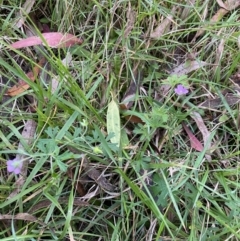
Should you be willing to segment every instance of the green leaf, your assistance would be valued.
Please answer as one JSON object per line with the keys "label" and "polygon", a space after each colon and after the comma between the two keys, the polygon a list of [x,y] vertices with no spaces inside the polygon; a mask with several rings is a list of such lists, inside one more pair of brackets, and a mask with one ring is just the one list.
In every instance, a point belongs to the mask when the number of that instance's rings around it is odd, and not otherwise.
{"label": "green leaf", "polygon": [[228,120],[230,118],[225,114],[224,114],[219,118],[219,122],[224,122]]}
{"label": "green leaf", "polygon": [[61,140],[64,136],[66,132],[67,132],[74,122],[79,115],[79,114],[76,110],[68,119],[62,128],[58,133],[56,136],[57,141],[58,140]]}
{"label": "green leaf", "polygon": [[114,136],[109,140],[113,143],[117,144],[118,148],[120,145],[120,138],[121,134],[120,120],[119,109],[117,103],[113,100],[109,103],[107,113],[107,129],[108,135],[110,134],[114,134]]}
{"label": "green leaf", "polygon": [[129,139],[125,129],[122,129],[121,132],[121,141],[122,147],[127,147],[129,144]]}

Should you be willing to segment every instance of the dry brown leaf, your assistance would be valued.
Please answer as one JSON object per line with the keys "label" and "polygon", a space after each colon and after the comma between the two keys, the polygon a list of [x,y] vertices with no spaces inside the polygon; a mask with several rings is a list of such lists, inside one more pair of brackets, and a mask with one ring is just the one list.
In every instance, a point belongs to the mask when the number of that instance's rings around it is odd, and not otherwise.
{"label": "dry brown leaf", "polygon": [[227,0],[225,3],[226,7],[227,6],[229,11],[231,11],[239,7],[240,5],[240,0]]}
{"label": "dry brown leaf", "polygon": [[136,12],[131,9],[131,2],[129,2],[128,10],[127,15],[127,22],[126,26],[127,26],[124,32],[124,37],[127,38],[127,37],[131,32],[134,26],[136,17]]}
{"label": "dry brown leaf", "polygon": [[[98,185],[96,186],[94,185],[88,192],[87,194],[80,198],[83,200],[89,200],[93,198],[94,197],[95,197],[101,193],[101,189]],[[94,189],[95,186],[95,191]]]}
{"label": "dry brown leaf", "polygon": [[[44,200],[37,203],[37,204],[32,207],[29,211],[31,213],[33,213],[43,208],[45,208],[51,205],[53,203],[49,200]],[[74,198],[73,203],[73,205],[83,207],[83,206],[87,206],[90,205],[86,202],[81,200],[83,199],[80,198]],[[58,203],[63,204],[68,204],[69,200],[68,198],[63,197],[58,199]]]}
{"label": "dry brown leaf", "polygon": [[[213,24],[214,23],[219,22],[228,12],[233,10],[239,7],[240,5],[240,0],[228,0],[224,3],[220,0],[218,0],[218,3],[221,7],[214,15],[211,19],[209,25]],[[195,42],[198,37],[202,35],[205,31],[206,30],[202,28],[198,30],[193,39],[192,42]]]}
{"label": "dry brown leaf", "polygon": [[[200,114],[196,112],[192,112],[191,115],[191,116],[195,121],[198,127],[198,128],[202,134],[203,139],[204,143],[204,148],[205,146],[206,150],[209,150],[212,146],[212,144],[210,140],[210,133],[205,125],[203,120]],[[212,161],[212,159],[210,155],[209,154],[205,154],[206,159],[210,162]]]}
{"label": "dry brown leaf", "polygon": [[211,17],[210,24],[218,22],[226,15],[229,11],[223,8],[220,8],[212,18]]}
{"label": "dry brown leaf", "polygon": [[[84,196],[86,193],[86,192],[83,185],[79,180],[75,180],[74,186],[76,190],[80,197]],[[73,173],[72,168],[69,167],[67,171],[67,176],[72,180],[74,180],[74,176]]]}
{"label": "dry brown leaf", "polygon": [[186,75],[191,72],[195,70],[199,69],[207,65],[208,63],[203,61],[195,60],[187,60],[186,62],[181,64],[172,70],[170,74],[173,75],[181,76],[182,75]]}
{"label": "dry brown leaf", "polygon": [[225,3],[224,4],[222,0],[216,0],[218,4],[221,8],[223,8],[227,9],[227,7]]}
{"label": "dry brown leaf", "polygon": [[[30,87],[24,80],[19,80],[18,83],[9,89],[7,89],[9,90],[5,93],[10,96],[15,96],[20,94],[26,90]],[[41,68],[45,63],[45,58],[42,58],[39,62],[33,69],[34,70],[30,72],[25,75],[29,78],[28,79],[34,82],[36,79],[39,73]]]}
{"label": "dry brown leaf", "polygon": [[86,169],[86,174],[98,184],[102,189],[107,191],[112,192],[116,189],[116,187],[109,183],[107,179],[104,177],[102,173],[93,167],[88,167],[84,168]]}
{"label": "dry brown leaf", "polygon": [[240,91],[239,89],[240,85],[240,67],[237,72],[232,75],[231,74],[230,80],[236,88],[239,93]]}
{"label": "dry brown leaf", "polygon": [[201,143],[193,134],[187,126],[183,123],[182,124],[182,125],[188,136],[190,141],[191,147],[192,148],[200,152],[204,149],[202,144]]}
{"label": "dry brown leaf", "polygon": [[181,20],[185,20],[189,15],[189,14],[191,11],[191,6],[193,9],[196,1],[197,0],[187,0],[186,2],[186,6],[190,6],[188,7],[184,7],[184,8],[181,14],[180,18]]}
{"label": "dry brown leaf", "polygon": [[14,220],[21,220],[33,222],[36,222],[40,224],[45,226],[46,224],[43,222],[39,220],[34,216],[30,214],[26,213],[19,213],[15,215],[1,214],[0,215],[0,220],[9,220],[7,219]]}
{"label": "dry brown leaf", "polygon": [[[132,106],[134,102],[135,97],[138,91],[138,87],[140,80],[141,82],[142,74],[140,69],[139,71],[139,67],[140,61],[138,61],[134,66],[133,70],[134,74],[134,80],[132,80],[123,98],[122,97],[122,101],[120,104],[120,109],[123,110],[129,110]],[[133,123],[144,123],[140,118],[134,115],[127,115],[129,116],[125,116],[125,119],[130,122]]]}
{"label": "dry brown leaf", "polygon": [[195,120],[196,124],[198,127],[198,128],[202,134],[205,148],[208,144],[207,150],[211,145],[210,141],[209,143],[210,137],[210,133],[205,125],[203,120],[200,114],[196,112],[192,112],[191,115],[191,117]]}
{"label": "dry brown leaf", "polygon": [[214,67],[215,72],[219,66],[220,68],[220,64],[224,50],[224,48],[225,40],[223,39],[221,40],[216,52],[216,56],[215,54],[216,58],[215,63],[213,69]]}
{"label": "dry brown leaf", "polygon": [[[228,10],[224,9],[225,8],[220,8],[217,12],[211,19],[209,25],[219,21],[228,13]],[[197,38],[203,35],[205,31],[205,30],[206,29],[202,28],[198,30],[193,39],[192,42],[195,42]]]}
{"label": "dry brown leaf", "polygon": [[[121,109],[129,109],[132,105],[138,88],[136,83],[135,81],[131,81],[130,85],[127,90],[124,96],[120,105],[121,107]],[[125,108],[123,107],[124,105],[125,107]]]}
{"label": "dry brown leaf", "polygon": [[155,29],[150,35],[150,38],[158,38],[162,36],[166,31],[167,29],[173,21],[173,17],[176,11],[177,7],[173,7],[172,11],[171,9],[171,14],[168,15]]}
{"label": "dry brown leaf", "polygon": [[[15,96],[20,94],[25,91],[30,87],[29,84],[28,84],[24,81],[23,80],[19,80],[18,84],[16,85],[15,85],[8,90],[6,94],[10,96]],[[32,79],[32,72],[25,75],[28,77],[31,81]]]}
{"label": "dry brown leaf", "polygon": [[[127,16],[126,15],[127,19],[126,28],[124,31],[124,38],[127,38],[128,36],[131,32],[133,28],[135,23],[136,13],[136,12],[131,9],[131,2],[129,1]],[[113,57],[119,47],[119,45],[122,41],[122,36],[119,36],[115,44],[115,46],[112,52],[112,55]],[[114,9],[113,13],[115,11]]]}
{"label": "dry brown leaf", "polygon": [[240,6],[240,0],[227,0],[224,2],[221,0],[217,0],[217,2],[221,8],[223,8],[229,11],[231,11],[235,9]]}
{"label": "dry brown leaf", "polygon": [[35,2],[35,0],[26,0],[16,17],[16,18],[20,18],[17,22],[15,26],[18,28],[21,28],[23,24],[24,24],[26,19],[26,14],[27,16],[30,12]]}
{"label": "dry brown leaf", "polygon": [[[206,109],[208,109],[212,110],[217,111],[217,109],[224,106],[224,104],[221,98],[214,98],[216,99],[207,100],[200,104],[198,107]],[[229,106],[235,105],[236,104],[240,102],[240,97],[233,94],[228,94],[225,96],[225,100]]]}
{"label": "dry brown leaf", "polygon": [[[115,186],[108,182],[108,180],[104,177],[102,173],[95,168],[89,166],[89,162],[87,158],[84,156],[82,161],[81,164],[84,168],[86,171],[86,175],[95,181],[100,187],[106,191],[113,192],[116,188]],[[79,150],[72,146],[70,146],[68,145],[67,147],[71,152],[79,154],[81,153],[82,154]],[[93,194],[86,194],[83,198],[85,199],[88,196]],[[93,195],[95,195],[98,191],[96,190]]]}
{"label": "dry brown leaf", "polygon": [[133,123],[139,123],[144,124],[144,121],[138,117],[133,115],[127,115],[129,116],[125,116],[125,119],[130,122]]}

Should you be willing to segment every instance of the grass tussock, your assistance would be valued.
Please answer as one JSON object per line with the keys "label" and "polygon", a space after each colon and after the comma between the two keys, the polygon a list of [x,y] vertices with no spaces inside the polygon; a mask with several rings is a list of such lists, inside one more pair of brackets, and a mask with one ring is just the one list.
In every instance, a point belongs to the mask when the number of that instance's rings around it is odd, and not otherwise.
{"label": "grass tussock", "polygon": [[[239,83],[240,79],[239,68],[240,55],[239,50],[239,1],[73,1],[35,0],[31,6],[15,0],[1,2],[0,11],[0,116],[0,225],[0,240],[107,240],[137,241],[196,240],[240,240],[239,209]],[[68,33],[82,39],[84,43],[62,48],[52,48],[43,38],[45,32]],[[11,43],[37,35],[43,44],[17,49],[11,47]]]}

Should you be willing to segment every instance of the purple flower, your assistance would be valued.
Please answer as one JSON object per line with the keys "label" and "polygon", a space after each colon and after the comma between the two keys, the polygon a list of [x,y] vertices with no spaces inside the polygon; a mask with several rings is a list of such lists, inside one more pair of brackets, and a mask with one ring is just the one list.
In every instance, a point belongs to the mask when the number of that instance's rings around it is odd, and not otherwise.
{"label": "purple flower", "polygon": [[181,95],[185,95],[189,92],[188,89],[187,89],[181,84],[177,85],[177,86],[174,90],[176,94],[180,96]]}
{"label": "purple flower", "polygon": [[8,172],[12,172],[16,174],[20,174],[21,173],[22,165],[22,163],[23,165],[22,160],[20,160],[16,158],[12,160],[8,160],[7,163],[7,168]]}

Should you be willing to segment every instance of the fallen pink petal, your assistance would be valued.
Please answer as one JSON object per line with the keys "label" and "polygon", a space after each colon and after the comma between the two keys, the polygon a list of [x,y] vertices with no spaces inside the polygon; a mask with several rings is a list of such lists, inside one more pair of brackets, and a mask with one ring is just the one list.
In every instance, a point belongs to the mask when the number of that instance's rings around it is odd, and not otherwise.
{"label": "fallen pink petal", "polygon": [[21,173],[22,165],[22,161],[16,158],[12,160],[8,160],[7,163],[7,168],[8,172],[12,172],[16,174],[20,174]]}
{"label": "fallen pink petal", "polygon": [[178,85],[177,86],[174,90],[176,94],[180,96],[181,95],[185,95],[190,91],[184,87],[184,86],[180,84]]}

